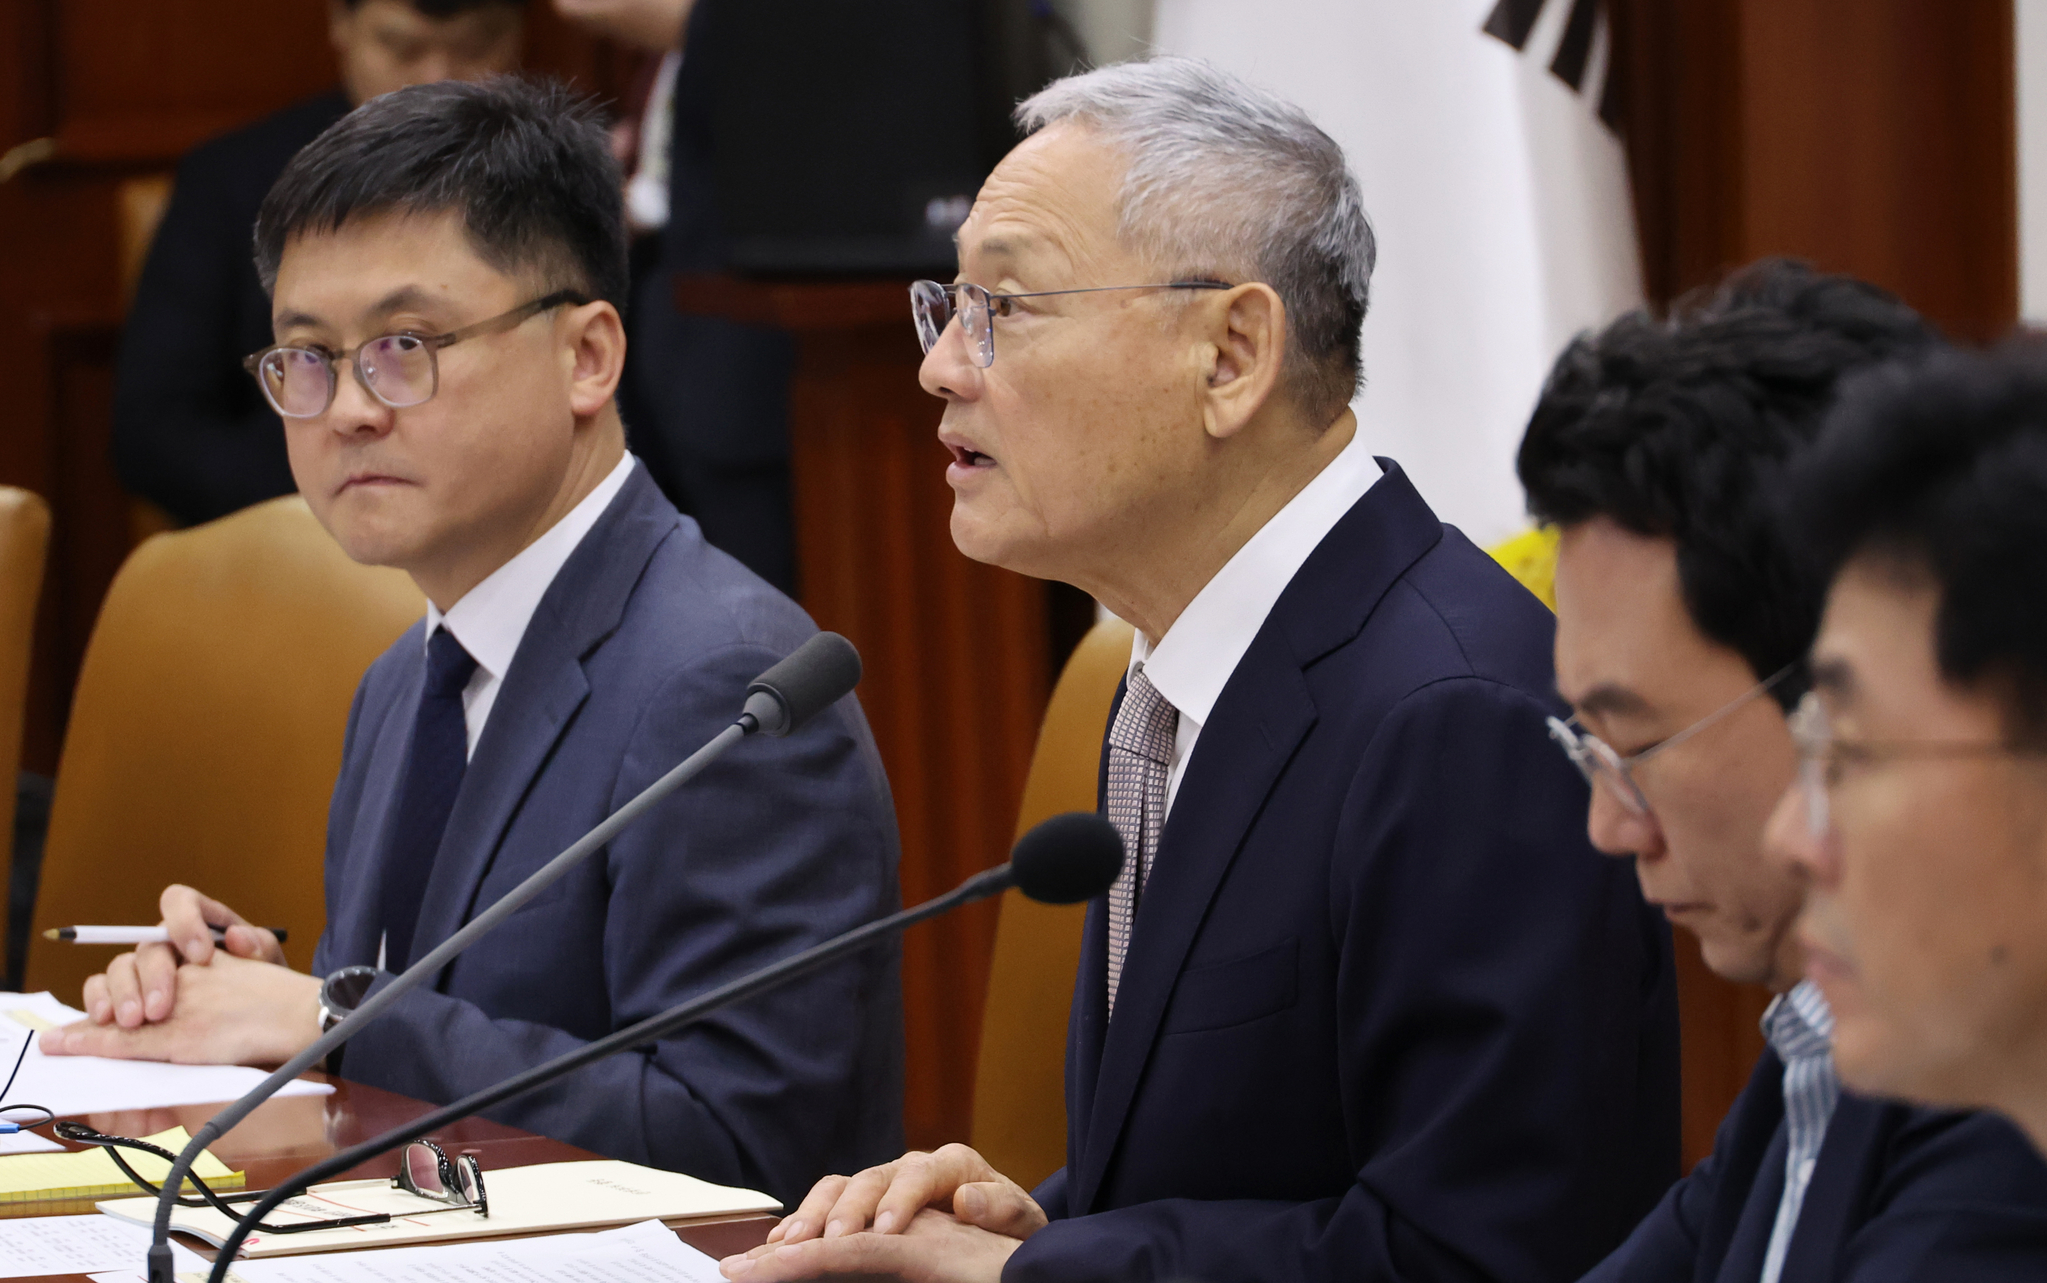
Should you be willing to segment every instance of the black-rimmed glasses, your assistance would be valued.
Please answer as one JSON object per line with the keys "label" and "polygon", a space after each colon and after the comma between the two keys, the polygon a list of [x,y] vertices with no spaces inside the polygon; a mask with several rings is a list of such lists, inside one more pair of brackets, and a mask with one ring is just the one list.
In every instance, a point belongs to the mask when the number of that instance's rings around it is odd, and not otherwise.
{"label": "black-rimmed glasses", "polygon": [[1010,300],[1074,294],[1128,290],[1218,290],[1235,288],[1228,283],[1213,281],[1180,281],[1152,284],[1111,286],[1021,293],[995,294],[978,285],[964,283],[944,284],[929,280],[916,280],[910,287],[913,316],[924,353],[929,353],[952,318],[959,317],[976,366],[990,368],[994,359],[993,317],[1009,315]]}
{"label": "black-rimmed glasses", "polygon": [[325,413],[334,400],[338,387],[336,365],[349,361],[360,384],[374,399],[395,410],[423,404],[435,395],[438,385],[437,351],[469,338],[506,331],[545,311],[565,304],[583,306],[592,300],[578,291],[561,290],[460,329],[440,334],[398,333],[371,339],[350,350],[335,352],[319,347],[275,345],[245,357],[243,366],[255,377],[272,409],[286,418],[310,419]]}
{"label": "black-rimmed glasses", "polygon": [[1653,811],[1633,775],[1634,770],[1661,754],[1691,738],[1735,712],[1756,697],[1773,689],[1804,668],[1803,662],[1795,662],[1777,671],[1713,712],[1681,730],[1630,755],[1623,756],[1601,738],[1575,725],[1576,716],[1567,721],[1553,717],[1547,719],[1550,736],[1560,745],[1592,788],[1603,788],[1630,813],[1641,819]]}
{"label": "black-rimmed glasses", "polygon": [[[468,1209],[487,1219],[488,1203],[479,1162],[473,1154],[461,1154],[452,1160],[436,1142],[424,1140],[409,1143],[402,1152],[399,1173],[391,1179],[391,1187],[446,1206],[413,1211],[373,1213],[281,1224],[259,1223],[257,1228],[268,1234],[290,1234],[384,1223],[397,1219]],[[81,1123],[65,1119],[55,1124],[55,1134],[70,1141],[100,1146],[129,1180],[153,1196],[161,1196],[160,1187],[138,1173],[122,1155],[123,1148],[143,1152],[174,1163],[178,1155],[147,1141],[101,1133]],[[194,1172],[185,1177],[200,1192],[198,1197],[179,1195],[178,1204],[190,1208],[209,1207],[236,1221],[242,1217],[232,1204],[256,1202],[269,1191],[243,1191],[222,1195],[215,1192]]]}

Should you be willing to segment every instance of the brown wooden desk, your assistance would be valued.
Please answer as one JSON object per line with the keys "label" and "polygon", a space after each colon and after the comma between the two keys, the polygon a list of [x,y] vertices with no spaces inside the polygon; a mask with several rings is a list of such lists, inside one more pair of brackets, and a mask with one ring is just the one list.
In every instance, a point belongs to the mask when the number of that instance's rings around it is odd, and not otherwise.
{"label": "brown wooden desk", "polygon": [[[371,1087],[335,1080],[336,1092],[326,1096],[270,1100],[210,1148],[231,1169],[246,1171],[251,1190],[268,1188],[319,1159],[414,1119],[431,1107],[421,1102]],[[433,1135],[446,1149],[476,1151],[484,1171],[539,1163],[593,1159],[600,1155],[497,1123],[474,1117]],[[89,1126],[112,1135],[148,1136],[179,1125],[194,1132],[221,1107],[204,1105],[77,1116]],[[750,1215],[688,1225],[675,1230],[683,1241],[715,1257],[747,1250],[762,1243],[775,1218]],[[0,1218],[93,1213],[94,1200],[74,1200],[0,1205]],[[387,1156],[347,1172],[341,1179],[387,1176],[396,1170],[396,1157]],[[84,1274],[43,1276],[50,1283],[83,1283]],[[185,1243],[210,1258],[212,1250],[192,1239]]]}

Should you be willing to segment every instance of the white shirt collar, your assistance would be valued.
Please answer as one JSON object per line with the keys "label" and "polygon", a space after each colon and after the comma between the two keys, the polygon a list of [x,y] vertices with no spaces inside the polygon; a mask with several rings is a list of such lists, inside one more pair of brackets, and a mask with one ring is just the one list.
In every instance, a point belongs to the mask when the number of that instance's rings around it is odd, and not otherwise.
{"label": "white shirt collar", "polygon": [[1182,726],[1197,728],[1208,720],[1217,699],[1279,597],[1304,562],[1337,523],[1383,474],[1358,430],[1334,459],[1240,548],[1194,598],[1155,646],[1139,630],[1134,637],[1131,668],[1141,663],[1154,686],[1179,712]]}
{"label": "white shirt collar", "polygon": [[424,636],[429,640],[437,626],[444,626],[493,680],[503,680],[535,610],[559,571],[621,489],[631,473],[636,459],[628,451],[612,471],[557,523],[469,591],[444,614],[429,601]]}

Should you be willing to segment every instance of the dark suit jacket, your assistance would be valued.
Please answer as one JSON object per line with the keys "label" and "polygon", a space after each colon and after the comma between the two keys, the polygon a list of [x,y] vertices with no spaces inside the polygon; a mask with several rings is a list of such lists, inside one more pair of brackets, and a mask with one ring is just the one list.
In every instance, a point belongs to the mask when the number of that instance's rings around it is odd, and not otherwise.
{"label": "dark suit jacket", "polygon": [[[1786,1256],[1782,1283],[1931,1283],[2047,1279],[2047,1167],[2017,1129],[1995,1116],[1929,1111],[1843,1093],[1828,1127]],[[1783,1127],[1782,1062],[1767,1050],[1717,1136],[1714,1152],[1673,1189],[1619,1250],[1589,1274],[1584,1283],[1754,1283],[1759,1277],[1782,1194],[1787,1138]]]}
{"label": "dark suit jacket", "polygon": [[1090,906],[1067,1046],[1068,1164],[1037,1192],[1053,1222],[1011,1257],[1006,1278],[1022,1280],[1552,1280],[1579,1275],[1619,1243],[1677,1174],[1677,1028],[1668,928],[1643,903],[1630,867],[1594,854],[1584,838],[1585,785],[1545,733],[1553,710],[1550,614],[1482,552],[1435,517],[1394,464],[1387,473],[1336,526],[1288,585],[1226,686],[1195,746],[1139,906],[1113,1023],[1105,1019],[1106,905]]}
{"label": "dark suit jacket", "polygon": [[337,91],[292,106],[246,128],[201,145],[183,159],[171,199],[148,256],[125,327],[117,370],[113,425],[113,454],[123,484],[187,523],[205,521],[293,490],[281,425],[240,363],[243,357],[273,342],[272,308],[253,265],[252,232],[260,204],[290,158],[348,111],[348,103]]}
{"label": "dark suit jacket", "polygon": [[635,448],[668,495],[700,522],[706,538],[779,587],[795,591],[796,569],[789,475],[791,382],[797,354],[792,336],[777,329],[714,316],[680,313],[673,298],[676,275],[715,273],[728,269],[725,231],[716,201],[712,121],[716,47],[699,39],[709,5],[692,12],[672,105],[669,222],[649,246],[636,249],[626,374],[621,384],[621,403]]}
{"label": "dark suit jacket", "polygon": [[[464,953],[432,986],[413,991],[345,1048],[346,1077],[437,1102],[458,1098],[897,907],[897,835],[887,783],[856,699],[846,698],[788,739],[750,738]],[[414,949],[422,954],[709,739],[737,716],[748,681],[816,630],[800,609],[702,540],[639,469],[562,568],[531,620],[467,769],[420,910]],[[493,1112],[493,1117],[609,1155],[794,1198],[825,1173],[857,1169],[900,1153],[903,1049],[897,950],[880,947],[700,1023],[650,1050],[613,1057]],[[357,693],[329,824],[326,872],[328,919],[315,970],[375,962],[381,933],[379,882],[424,672],[422,628],[414,627],[371,667]]]}

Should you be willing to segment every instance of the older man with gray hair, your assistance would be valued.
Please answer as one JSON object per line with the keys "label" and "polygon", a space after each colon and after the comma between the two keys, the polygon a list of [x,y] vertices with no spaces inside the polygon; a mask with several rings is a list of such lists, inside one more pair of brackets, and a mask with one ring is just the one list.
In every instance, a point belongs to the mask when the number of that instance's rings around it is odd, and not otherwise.
{"label": "older man with gray hair", "polygon": [[1103,804],[1133,856],[1123,880],[1090,910],[1068,1041],[1068,1166],[1029,1194],[961,1145],[821,1182],[760,1250],[722,1263],[726,1276],[756,1282],[834,1274],[986,1280],[1549,1280],[1576,1277],[1615,1246],[1676,1175],[1676,1012],[1668,935],[1622,866],[1596,857],[1584,840],[1585,787],[1544,731],[1554,712],[1550,615],[1482,552],[1436,518],[1394,463],[1370,455],[1351,410],[1375,243],[1340,149],[1296,108],[1197,62],[1159,58],[1061,80],[1021,106],[1029,136],[991,174],[959,236],[959,280],[916,287],[925,388],[944,400],[955,541],[971,557],[1083,587],[1138,629],[1103,753]]}

